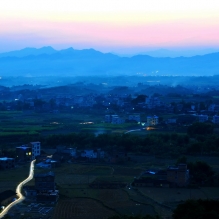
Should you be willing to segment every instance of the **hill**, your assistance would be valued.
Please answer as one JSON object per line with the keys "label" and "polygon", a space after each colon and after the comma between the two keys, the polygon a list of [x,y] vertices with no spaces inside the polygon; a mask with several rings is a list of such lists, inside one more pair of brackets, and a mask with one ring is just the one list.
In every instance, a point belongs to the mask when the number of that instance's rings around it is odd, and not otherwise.
{"label": "hill", "polygon": [[157,58],[146,55],[139,55],[131,57],[121,57],[108,53],[102,53],[93,49],[76,50],[72,48],[57,51],[50,47],[44,47],[39,49],[29,48],[0,54],[0,76],[77,76],[93,76],[99,75],[103,76],[128,75],[155,75],[159,76],[164,75],[193,76],[207,76],[219,74],[219,53],[214,53],[201,56],[169,58]]}

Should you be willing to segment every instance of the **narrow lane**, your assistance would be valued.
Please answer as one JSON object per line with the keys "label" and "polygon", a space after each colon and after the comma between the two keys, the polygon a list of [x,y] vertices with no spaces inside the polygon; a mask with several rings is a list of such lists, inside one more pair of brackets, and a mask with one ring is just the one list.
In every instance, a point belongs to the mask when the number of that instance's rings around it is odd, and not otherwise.
{"label": "narrow lane", "polygon": [[141,129],[133,129],[135,130],[130,130],[124,133],[125,134],[132,132],[139,131],[143,130]]}
{"label": "narrow lane", "polygon": [[32,179],[34,174],[34,166],[35,160],[33,160],[30,165],[29,176],[23,181],[19,183],[16,189],[17,196],[19,197],[18,199],[8,205],[0,214],[0,218],[3,218],[8,212],[12,207],[21,202],[26,198],[22,195],[21,191],[23,186],[24,185]]}

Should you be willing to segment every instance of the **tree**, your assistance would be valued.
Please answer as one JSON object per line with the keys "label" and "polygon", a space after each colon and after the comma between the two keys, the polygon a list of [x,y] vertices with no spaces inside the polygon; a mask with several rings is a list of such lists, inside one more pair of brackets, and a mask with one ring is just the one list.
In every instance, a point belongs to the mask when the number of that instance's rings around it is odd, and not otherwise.
{"label": "tree", "polygon": [[197,135],[204,135],[213,134],[213,132],[214,128],[212,124],[207,123],[203,123],[198,122],[194,123],[190,126],[188,127],[187,131],[188,135],[192,136],[193,137]]}
{"label": "tree", "polygon": [[113,216],[107,219],[159,219],[161,218],[157,215],[155,216],[149,215],[143,216],[139,215],[135,216],[121,215],[123,216],[115,215],[117,216]]}
{"label": "tree", "polygon": [[187,164],[187,157],[183,156],[182,156],[178,158],[176,163],[177,165],[181,163],[186,164]]}
{"label": "tree", "polygon": [[188,168],[190,172],[192,182],[198,184],[209,184],[211,179],[214,175],[214,172],[210,166],[206,163],[202,161],[197,161],[194,163],[190,162],[189,164],[188,162]]}
{"label": "tree", "polygon": [[178,205],[176,209],[173,212],[173,219],[219,219],[219,210],[218,205],[219,207],[219,201],[215,200],[188,200],[183,203]]}

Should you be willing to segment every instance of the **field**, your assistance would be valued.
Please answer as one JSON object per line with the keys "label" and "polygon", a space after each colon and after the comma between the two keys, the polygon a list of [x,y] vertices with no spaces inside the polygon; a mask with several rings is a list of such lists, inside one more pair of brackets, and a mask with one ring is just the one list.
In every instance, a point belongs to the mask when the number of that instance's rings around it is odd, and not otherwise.
{"label": "field", "polygon": [[29,174],[29,164],[26,164],[21,166],[15,167],[16,168],[10,170],[6,170],[0,171],[0,192],[10,189],[15,191],[16,188],[19,182],[25,179]]}
{"label": "field", "polygon": [[77,219],[87,219],[85,218],[94,219],[106,219],[111,216],[115,214],[112,210],[106,208],[100,203],[94,200],[89,199],[77,198],[79,199],[65,200],[61,200],[57,205],[54,212],[52,219],[68,219],[72,218]]}
{"label": "field", "polygon": [[[107,209],[116,214],[160,214],[163,218],[167,218],[171,216],[172,212],[176,205],[185,200],[191,198],[196,199],[215,198],[219,198],[218,194],[219,188],[213,188],[190,189],[182,188],[154,188],[150,187],[144,188],[133,188],[129,186],[135,176],[137,176],[144,170],[150,168],[164,168],[175,163],[176,160],[172,159],[157,158],[152,156],[143,156],[131,155],[132,159],[139,162],[133,162],[122,165],[86,164],[62,164],[62,166],[54,169],[57,185],[60,192],[60,201],[72,201],[80,199],[82,203],[84,200],[97,201],[98,204],[101,205],[101,209]],[[114,189],[96,189],[89,187],[89,184],[95,181],[112,183],[110,182],[119,181],[124,182],[128,185],[124,188]],[[218,170],[219,162],[217,158],[204,157],[194,157],[188,157],[188,161],[202,160],[209,163],[216,171]],[[40,169],[35,171],[37,172],[46,171]],[[56,207],[59,208],[59,203]]]}
{"label": "field", "polygon": [[[55,180],[60,193],[60,198],[55,208],[53,219],[86,218],[91,218],[100,219],[117,214],[128,214],[132,215],[143,214],[160,214],[163,218],[167,218],[171,216],[173,208],[182,201],[191,198],[199,199],[200,198],[218,198],[218,188],[185,189],[167,188],[134,188],[130,187],[131,181],[143,171],[149,168],[153,169],[162,168],[175,164],[176,159],[166,158],[166,159],[153,156],[148,156],[132,154],[130,156],[132,161],[123,165],[99,164],[86,164],[64,163],[59,167],[51,170],[55,172]],[[60,114],[38,113],[6,112],[0,112],[0,135],[1,139],[12,139],[16,147],[20,142],[16,140],[18,136],[27,136],[33,135],[37,137],[41,135],[57,134],[75,132],[80,132],[101,133],[105,132],[112,133],[123,133],[128,130],[133,128],[134,124],[129,124],[115,125],[102,123],[103,115],[84,115],[77,113],[64,113]],[[22,180],[27,177],[29,170],[29,164],[23,166],[19,166],[14,169],[0,172],[0,192],[9,189],[15,190],[18,183]],[[118,182],[125,183],[127,186],[123,188],[117,188],[96,189],[89,186],[92,182],[104,182],[111,183]],[[202,160],[208,163],[215,171],[219,171],[219,162],[217,157],[193,157],[188,156],[188,161]],[[40,169],[35,169],[36,173],[47,172],[50,170]],[[8,147],[8,145],[1,141],[0,146]],[[34,185],[33,179],[28,185]],[[135,134],[146,134],[143,131]],[[23,144],[28,142],[21,142]]]}
{"label": "field", "polygon": [[[37,139],[42,135],[59,134],[65,134],[75,132],[88,132],[96,134],[105,133],[123,133],[133,128],[137,124],[127,123],[129,124],[116,125],[103,123],[104,118],[104,114],[91,114],[91,115],[79,113],[70,112],[66,113],[40,113],[32,112],[10,111],[1,111],[0,114],[0,139],[1,137],[0,148],[10,147],[14,149],[15,142],[19,144],[24,144],[23,139],[27,139],[32,136]],[[13,139],[13,141],[10,140]]]}
{"label": "field", "polygon": [[[144,187],[132,188],[130,185],[134,178],[147,168],[164,168],[170,164],[174,164],[175,159],[168,159],[158,158],[151,156],[142,156],[132,155],[131,158],[139,162],[130,162],[123,165],[97,164],[91,164],[64,163],[59,167],[52,169],[55,173],[55,180],[60,193],[60,197],[54,212],[53,219],[60,218],[64,219],[73,218],[106,218],[113,215],[120,214],[128,214],[132,215],[143,214],[158,214],[165,218],[171,218],[172,210],[178,204],[187,199],[211,198],[218,199],[218,188],[205,188],[197,189],[175,188],[162,188]],[[24,179],[28,175],[29,169],[28,164],[8,171],[1,171],[0,182],[0,187],[2,191],[8,189],[14,189],[20,180]],[[88,185],[94,182],[100,183],[105,182],[109,183],[118,182],[125,182],[127,187],[119,188],[106,188],[104,189],[92,188]],[[188,161],[203,160],[207,162],[215,168],[219,166],[217,158],[201,157],[188,157]],[[35,168],[35,173],[49,172],[49,170]],[[32,180],[28,185],[34,185],[34,180]]]}

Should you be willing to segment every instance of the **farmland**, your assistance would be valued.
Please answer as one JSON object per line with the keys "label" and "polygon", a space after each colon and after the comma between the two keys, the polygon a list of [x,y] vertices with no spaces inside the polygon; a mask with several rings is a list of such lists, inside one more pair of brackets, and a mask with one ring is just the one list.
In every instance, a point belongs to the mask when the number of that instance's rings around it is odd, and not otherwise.
{"label": "farmland", "polygon": [[[145,156],[139,156],[141,163],[131,163],[123,165],[83,164],[68,163],[54,169],[57,187],[60,193],[60,198],[58,203],[55,208],[54,219],[56,219],[58,215],[64,219],[73,217],[76,218],[83,218],[89,212],[94,212],[88,209],[96,209],[96,211],[100,211],[99,217],[93,217],[102,219],[104,214],[108,216],[115,214],[153,214],[151,215],[157,214],[169,218],[176,205],[187,199],[192,198],[196,199],[205,198],[218,198],[218,188],[213,188],[205,187],[197,189],[177,188],[155,188],[151,187],[137,188],[130,187],[130,183],[132,182],[134,177],[139,175],[144,170],[148,168],[163,168],[174,162],[174,160],[156,159]],[[125,182],[127,186],[125,188],[111,189],[94,189],[88,185],[93,182]],[[211,165],[218,166],[218,159],[212,159]],[[36,172],[45,172],[45,170],[40,169],[36,169]],[[189,160],[193,160],[195,157],[189,157]],[[204,158],[202,159],[207,161],[209,158]],[[132,157],[136,159],[136,155]],[[195,159],[201,159],[200,157]]]}
{"label": "farmland", "polygon": [[8,171],[1,171],[0,174],[0,192],[10,189],[15,190],[15,189],[20,181],[24,180],[29,174],[29,164],[25,164],[25,165],[18,166],[13,169],[12,169]]}

